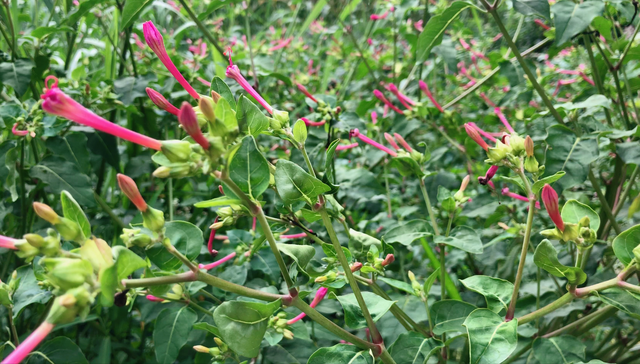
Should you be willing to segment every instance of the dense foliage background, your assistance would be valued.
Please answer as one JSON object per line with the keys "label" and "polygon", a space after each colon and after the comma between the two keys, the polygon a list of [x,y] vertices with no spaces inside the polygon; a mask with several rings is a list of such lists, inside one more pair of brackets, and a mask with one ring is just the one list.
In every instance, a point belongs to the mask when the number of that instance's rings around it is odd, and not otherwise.
{"label": "dense foliage background", "polygon": [[[635,265],[640,264],[640,197],[637,177],[640,160],[638,96],[640,89],[640,46],[634,43],[638,30],[637,2],[629,0],[452,2],[444,0],[339,1],[97,0],[3,0],[0,10],[0,185],[0,235],[20,239],[29,232],[46,237],[51,224],[38,216],[32,203],[42,202],[67,217],[71,210],[84,231],[107,242],[117,259],[118,275],[108,299],[106,284],[92,286],[95,301],[61,324],[24,361],[30,363],[358,363],[601,363],[639,363],[640,297]],[[219,173],[228,161],[239,176],[264,155],[268,170],[247,172],[249,195],[257,172],[265,185],[254,199],[261,202],[286,265],[302,301],[310,303],[322,285],[329,289],[316,311],[361,339],[357,346],[310,318],[284,325],[301,312],[300,306],[269,304],[225,290],[218,281],[181,282],[159,286],[133,283],[141,277],[164,278],[190,269],[157,244],[150,249],[130,245],[122,229],[143,224],[142,215],[118,187],[117,173],[132,177],[149,206],[164,212],[167,238],[188,260],[206,264],[214,261],[207,248],[210,228],[224,204]],[[211,157],[211,169],[152,173],[168,161],[155,151],[43,111],[41,96],[52,89],[54,75],[61,91],[104,119],[161,141],[187,137],[176,116],[152,104],[145,88],[153,88],[178,108],[184,101],[199,106],[146,44],[142,23],[152,21],[162,35],[170,59],[201,96],[217,92],[215,115],[239,129],[225,136],[222,156]],[[0,248],[0,346],[3,358],[39,326],[64,290],[59,282],[77,273],[68,270],[59,279],[39,254],[18,257],[12,250]],[[291,300],[274,251],[264,241],[270,237],[245,201],[236,200],[232,216],[218,224],[213,246],[221,257],[237,254],[208,273],[225,281]],[[225,74],[230,60],[270,105],[289,114],[286,124],[275,115],[255,133],[245,124],[268,119],[243,86]],[[488,155],[464,130],[470,121],[498,139],[513,126],[511,157]],[[540,192],[545,183],[552,184],[560,199],[563,222],[577,232],[571,236],[555,230],[550,211]],[[384,343],[376,342],[349,283],[359,286]],[[333,239],[346,248],[347,258],[359,278],[348,283]],[[531,137],[536,153],[516,149],[517,135]],[[492,163],[501,166],[489,185],[479,183]],[[61,235],[69,258],[80,245]],[[396,112],[373,94],[376,88],[401,112]],[[291,182],[278,180],[287,160]],[[376,141],[392,149],[390,154],[373,145]],[[297,85],[303,85],[313,96],[306,98]],[[400,144],[398,153],[384,133]],[[240,196],[225,184],[225,195]],[[536,161],[544,170],[521,164]],[[132,270],[123,268],[128,253]]]}

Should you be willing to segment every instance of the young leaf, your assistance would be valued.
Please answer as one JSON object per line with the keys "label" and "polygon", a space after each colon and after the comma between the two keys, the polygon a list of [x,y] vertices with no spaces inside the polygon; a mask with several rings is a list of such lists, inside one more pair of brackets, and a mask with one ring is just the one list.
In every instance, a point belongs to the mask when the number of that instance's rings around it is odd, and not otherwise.
{"label": "young leaf", "polygon": [[215,110],[214,110],[216,118],[216,123],[220,122],[225,127],[227,131],[232,131],[238,129],[238,121],[236,115],[236,111],[225,98],[220,98],[216,104]]}
{"label": "young leaf", "polygon": [[435,242],[439,244],[444,244],[452,246],[472,254],[482,254],[483,250],[483,244],[476,232],[472,228],[465,226],[456,226],[450,233],[448,237],[440,236],[436,236]]}
{"label": "young leaf", "polygon": [[147,261],[143,259],[136,254],[132,251],[128,249],[123,246],[116,246],[112,248],[113,255],[115,258],[115,265],[117,268],[117,276],[118,282],[123,279],[127,278],[130,274],[137,270],[148,266]]}
{"label": "young leaf", "polygon": [[239,301],[226,301],[216,308],[214,312],[214,319],[223,341],[234,351],[240,355],[247,357],[256,357],[259,353],[260,345],[265,334],[267,327],[269,318],[280,306],[282,301],[278,300],[270,303],[266,303]]}
{"label": "young leaf", "polygon": [[413,220],[403,225],[398,226],[388,231],[383,238],[386,243],[399,243],[406,246],[411,245],[415,240],[432,235],[433,234],[433,230],[430,224],[425,220]]}
{"label": "young leaf", "polygon": [[85,238],[89,238],[91,235],[91,226],[83,210],[71,195],[68,191],[62,191],[61,196],[61,200],[62,210],[65,218],[67,218],[77,223],[81,230]]}
{"label": "young leaf", "polygon": [[[203,236],[202,232],[197,226],[185,221],[173,221],[165,223],[165,237],[169,239],[172,245],[189,259],[194,260],[200,252],[203,242]],[[170,253],[160,244],[156,244],[145,250],[148,259],[162,270],[171,271],[179,268],[183,265],[177,258]]]}
{"label": "young leaf", "polygon": [[617,236],[614,240],[612,244],[613,249],[616,256],[625,266],[629,264],[634,260],[634,256],[633,249],[640,244],[640,225],[636,225],[626,230]]}
{"label": "young leaf", "polygon": [[[347,295],[337,296],[337,298],[345,311],[345,321],[346,325],[353,329],[365,328],[367,326],[366,321],[359,306],[354,294],[352,293]],[[389,301],[382,298],[371,292],[361,292],[364,300],[374,322],[378,321],[391,307],[396,301]]]}
{"label": "young leaf", "polygon": [[486,299],[488,308],[495,312],[500,312],[502,308],[506,309],[510,301],[514,286],[511,282],[497,278],[481,275],[475,275],[460,281],[464,286],[473,291],[483,295]]}
{"label": "young leaf", "polygon": [[307,245],[286,244],[278,243],[277,246],[279,251],[280,251],[294,260],[298,265],[300,269],[304,270],[306,266],[315,254],[315,248],[311,246]]}
{"label": "young leaf", "polygon": [[415,295],[414,290],[410,284],[403,281],[398,280],[380,276],[376,279],[385,283],[392,287],[410,294]]}
{"label": "young leaf", "polygon": [[539,180],[532,185],[532,192],[536,195],[541,191],[545,184],[551,184],[556,181],[563,177],[566,173],[567,172],[561,171],[560,171],[550,176],[545,177]]}
{"label": "young leaf", "polygon": [[471,312],[475,311],[477,307],[471,304],[462,301],[454,300],[441,300],[436,302],[430,307],[431,317],[433,321],[433,332],[437,335],[452,331],[463,332],[464,328],[462,325]]}
{"label": "young leaf", "polygon": [[499,315],[488,309],[477,309],[470,314],[463,324],[467,329],[469,341],[470,359],[470,363],[475,364],[493,364],[503,362],[516,349],[517,343],[517,319],[506,322]]}
{"label": "young leaf", "polygon": [[586,216],[590,219],[590,228],[597,231],[600,225],[600,218],[598,214],[589,206],[579,202],[575,200],[568,200],[562,208],[561,215],[562,218],[565,223],[578,223],[582,218]]}
{"label": "young leaf", "polygon": [[640,295],[620,288],[611,288],[603,291],[597,292],[598,297],[605,303],[613,306],[635,318],[640,320]]}
{"label": "young leaf", "polygon": [[[546,142],[548,146],[545,157],[546,173],[555,173],[561,171],[567,172],[565,176],[556,183],[561,187],[557,190],[563,190],[583,183],[587,178],[589,164],[598,158],[598,142],[594,139],[584,139],[581,137],[577,137],[575,133],[565,126],[561,125],[555,125],[547,128],[547,133]],[[562,2],[571,2],[566,0]]]}
{"label": "young leaf", "polygon": [[[129,0],[124,3],[124,7],[122,11],[122,19],[120,29],[122,31],[133,24],[134,21],[138,19],[139,15],[146,6],[153,2],[150,0]],[[103,1],[97,1],[87,0],[83,3],[90,2],[98,3]],[[70,19],[70,23],[73,24],[74,23]],[[81,7],[84,4],[80,4]]]}
{"label": "young leaf", "polygon": [[581,284],[585,282],[587,277],[585,273],[578,267],[571,267],[565,266],[558,261],[557,254],[558,254],[552,243],[545,239],[537,247],[534,254],[534,263],[539,267],[556,277],[566,277],[570,284]]}
{"label": "young leaf", "polygon": [[466,9],[473,6],[472,4],[464,1],[456,1],[449,6],[445,11],[438,15],[431,17],[420,34],[417,41],[415,53],[417,61],[424,62],[434,46],[439,45],[442,41],[444,33],[448,26],[455,21],[460,14]]}
{"label": "young leaf", "polygon": [[229,164],[229,178],[238,185],[243,192],[248,194],[254,198],[258,199],[269,186],[270,176],[269,164],[257,147],[253,136],[246,136],[242,141],[240,147],[233,155]]}
{"label": "young leaf", "polygon": [[291,204],[298,201],[304,201],[311,205],[316,201],[317,196],[330,190],[329,187],[316,178],[310,175],[295,163],[280,159],[276,165],[275,182],[278,193],[285,204]]}
{"label": "young leaf", "polygon": [[304,121],[299,119],[294,125],[293,130],[293,134],[294,138],[299,144],[304,145],[305,142],[307,138],[307,129],[306,125]]}
{"label": "young leaf", "polygon": [[431,273],[424,283],[423,288],[425,295],[428,295],[434,282],[440,277],[440,267],[438,267],[435,271]]}
{"label": "young leaf", "polygon": [[444,346],[442,342],[433,338],[426,338],[420,334],[415,332],[406,332],[400,335],[389,349],[389,353],[396,362],[396,363],[417,364],[426,363],[428,359]]}
{"label": "young leaf", "polygon": [[249,100],[243,95],[241,95],[238,101],[236,112],[236,116],[242,131],[247,130],[248,134],[252,135],[255,137],[263,131],[268,129],[269,125],[269,120],[255,104]]}
{"label": "young leaf", "polygon": [[228,85],[227,85],[220,77],[216,76],[212,79],[209,94],[210,95],[212,90],[219,94],[228,102],[232,109],[237,109],[236,101]]}
{"label": "young leaf", "polygon": [[180,349],[186,344],[189,335],[197,318],[197,314],[187,306],[176,306],[162,310],[157,317],[153,333],[153,338],[155,349],[155,354],[157,362],[161,364],[171,364],[177,359]]}
{"label": "young leaf", "polygon": [[309,358],[307,364],[320,364],[337,363],[360,364],[374,364],[374,359],[369,350],[363,350],[358,348],[353,345],[339,344],[334,346],[321,348],[314,352]]}

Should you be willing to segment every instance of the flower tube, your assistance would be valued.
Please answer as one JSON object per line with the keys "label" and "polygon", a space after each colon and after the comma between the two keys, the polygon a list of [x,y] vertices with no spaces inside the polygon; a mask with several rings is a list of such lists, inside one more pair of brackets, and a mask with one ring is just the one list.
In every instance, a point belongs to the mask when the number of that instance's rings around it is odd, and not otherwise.
{"label": "flower tube", "polygon": [[[42,103],[42,108],[45,112],[68,119],[75,122],[115,136],[120,138],[152,149],[157,150],[161,150],[161,142],[157,140],[130,130],[113,123],[95,114],[71,98],[63,92],[57,86],[58,82],[56,78],[52,76],[48,76],[45,80],[45,93],[40,97],[44,100]],[[53,79],[54,83],[49,88],[48,81]]]}
{"label": "flower tube", "polygon": [[357,147],[359,145],[356,141],[356,143],[349,144],[345,145],[346,144],[340,144],[336,147],[336,151],[338,151],[350,149]]}
{"label": "flower tube", "polygon": [[147,44],[158,57],[167,69],[189,94],[196,99],[200,99],[200,96],[187,81],[182,75],[171,60],[166,51],[162,36],[151,20],[147,22],[143,23],[143,31],[145,40]]}
{"label": "flower tube", "polygon": [[377,124],[378,118],[377,112],[373,111],[371,114],[372,124]]}
{"label": "flower tube", "polygon": [[178,108],[173,105],[166,100],[163,95],[151,88],[147,87],[146,92],[149,97],[154,104],[161,109],[170,113],[177,116],[179,111]]}
{"label": "flower tube", "polygon": [[[310,305],[310,307],[315,308],[322,300],[326,295],[328,290],[328,289],[324,287],[320,287],[322,288],[319,288],[315,295],[313,300]],[[307,315],[303,312],[294,318],[288,321],[287,322],[288,325],[292,325],[306,316]]]}
{"label": "flower tube", "polygon": [[287,234],[282,234],[280,235],[280,239],[293,239],[306,238],[308,234],[304,233],[299,233],[297,234],[291,234],[285,235]]}
{"label": "flower tube", "polygon": [[26,340],[25,340],[10,354],[2,361],[2,364],[16,364],[22,362],[44,339],[53,329],[55,325],[51,323],[45,321],[33,332],[29,336]]}
{"label": "flower tube", "polygon": [[376,90],[373,91],[375,97],[379,99],[381,101],[387,106],[395,111],[400,114],[403,114],[403,112],[389,101],[380,91],[376,89]]}
{"label": "flower tube", "polygon": [[387,89],[395,95],[404,106],[411,110],[412,109],[410,105],[414,105],[417,103],[416,102],[401,92],[394,84],[390,83],[387,87]]}
{"label": "flower tube", "polygon": [[123,193],[127,196],[140,212],[145,212],[149,206],[147,204],[141,195],[137,186],[133,180],[129,177],[123,174],[117,174],[117,178],[118,184]]}
{"label": "flower tube", "polygon": [[[506,187],[502,189],[502,195],[526,202],[529,202],[529,199],[527,197],[511,192],[510,191],[508,187]],[[540,204],[537,200],[535,204],[536,208],[540,209]]]}
{"label": "flower tube", "polygon": [[385,132],[384,135],[384,137],[395,150],[399,150],[401,149],[398,145],[393,137],[389,134]]}
{"label": "flower tube", "polygon": [[197,116],[193,108],[189,103],[185,101],[182,105],[180,111],[178,115],[178,119],[184,130],[190,135],[193,140],[201,146],[206,151],[208,151],[210,147],[210,143],[203,134],[198,123]]}
{"label": "flower tube", "polygon": [[165,300],[159,297],[153,296],[155,295],[148,295],[147,294],[146,299],[152,302],[164,302]]}
{"label": "flower tube", "polygon": [[9,237],[0,235],[0,248],[11,249],[11,250],[15,250],[19,249],[15,246],[15,243],[19,240]]}
{"label": "flower tube", "polygon": [[374,20],[373,21],[385,19],[388,15],[389,11],[388,10],[381,14],[371,14],[370,16],[370,20]]}
{"label": "flower tube", "polygon": [[306,88],[306,87],[299,83],[297,83],[297,87],[299,91],[303,93],[306,97],[310,99],[316,103],[318,103],[318,101]]}
{"label": "flower tube", "polygon": [[352,129],[350,132],[350,137],[357,137],[364,142],[375,147],[376,148],[383,151],[387,153],[393,157],[394,157],[398,156],[396,152],[367,137],[367,136],[361,134],[358,129]]}
{"label": "flower tube", "polygon": [[326,122],[325,120],[318,122],[310,121],[309,119],[302,117],[303,118],[299,118],[305,123],[306,126],[321,126],[325,124]]}
{"label": "flower tube", "polygon": [[27,130],[18,130],[19,123],[15,123],[12,128],[12,133],[17,136],[25,136],[29,134],[29,131]]}
{"label": "flower tube", "polygon": [[511,126],[499,107],[495,107],[494,109],[494,113],[498,116],[500,120],[504,125],[510,133],[515,133],[515,131]]}
{"label": "flower tube", "polygon": [[238,67],[231,63],[226,70],[226,76],[234,80],[261,105],[270,113],[268,114],[274,114],[274,109],[269,104],[248,82],[242,75]]}
{"label": "flower tube", "polygon": [[236,252],[232,252],[232,253],[212,263],[206,265],[204,264],[199,264],[198,268],[202,269],[209,270],[217,267],[232,259],[236,256]]}
{"label": "flower tube", "polygon": [[421,80],[419,82],[419,86],[420,88],[430,100],[433,104],[440,112],[444,112],[444,110],[440,105],[435,99],[432,94],[427,84]]}
{"label": "flower tube", "polygon": [[477,132],[486,138],[490,140],[495,143],[497,140],[494,136],[489,133],[485,131],[479,127],[474,122],[470,122],[466,124],[468,124],[475,128]]}
{"label": "flower tube", "polygon": [[397,133],[394,133],[394,136],[397,142],[401,144],[406,151],[410,153],[414,151],[413,150],[401,135]]}
{"label": "flower tube", "polygon": [[558,202],[558,196],[556,192],[549,184],[545,184],[542,190],[541,197],[549,216],[560,231],[564,231],[564,223],[561,216],[559,209]]}
{"label": "flower tube", "polygon": [[268,49],[269,52],[281,49],[286,47],[290,44],[293,39],[293,37],[290,37],[290,38],[283,40],[279,41],[277,45]]}
{"label": "flower tube", "polygon": [[489,147],[487,143],[482,139],[477,129],[473,127],[470,123],[467,123],[463,126],[465,126],[465,130],[469,137],[473,140],[479,145],[486,151],[490,148]]}

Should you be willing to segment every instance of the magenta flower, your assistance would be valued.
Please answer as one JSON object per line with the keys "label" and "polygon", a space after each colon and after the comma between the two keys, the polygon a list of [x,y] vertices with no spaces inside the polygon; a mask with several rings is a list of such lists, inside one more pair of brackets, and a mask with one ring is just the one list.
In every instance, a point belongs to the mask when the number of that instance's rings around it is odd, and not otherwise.
{"label": "magenta flower", "polygon": [[[238,67],[230,62],[230,65],[226,68],[226,76],[235,80],[239,85],[265,108],[269,113],[273,115],[274,110],[267,102],[248,82],[242,75]],[[231,61],[231,57],[229,56],[230,61]]]}
{"label": "magenta flower", "polygon": [[384,135],[384,137],[395,150],[399,150],[401,149],[397,144],[394,138],[389,134],[385,132]]}
{"label": "magenta flower", "polygon": [[380,91],[376,89],[373,92],[375,97],[377,98],[384,103],[384,104],[398,113],[402,115],[403,113],[401,110],[394,105],[383,95],[381,91]]}
{"label": "magenta flower", "polygon": [[29,134],[28,130],[18,130],[19,123],[15,123],[12,128],[12,133],[17,136],[25,136]]}
{"label": "magenta flower", "polygon": [[340,151],[354,148],[358,146],[359,145],[356,141],[356,143],[349,144],[345,145],[346,144],[341,144],[336,147],[336,151]]}
{"label": "magenta flower", "polygon": [[374,21],[379,20],[385,19],[388,15],[389,11],[388,10],[381,14],[372,14],[370,17],[370,19]]}
{"label": "magenta flower", "polygon": [[197,118],[197,116],[193,108],[189,103],[185,101],[182,105],[180,111],[178,115],[178,119],[184,130],[190,135],[193,140],[201,146],[205,151],[209,150],[210,144],[200,129]]}
{"label": "magenta flower", "polygon": [[318,122],[314,122],[309,120],[309,119],[302,117],[303,118],[299,118],[304,122],[306,126],[321,126],[325,124],[326,122],[325,120]]}
{"label": "magenta flower", "polygon": [[509,132],[511,133],[515,133],[514,129],[511,126],[505,116],[502,112],[499,106],[494,108],[494,113],[498,116],[500,120],[504,125]]}
{"label": "magenta flower", "polygon": [[153,89],[147,87],[146,90],[147,94],[151,100],[155,105],[161,109],[170,113],[177,116],[179,111],[176,107],[166,100],[163,95]]}
{"label": "magenta flower", "polygon": [[471,49],[470,45],[463,39],[461,38],[460,37],[459,41],[462,46],[465,50],[470,51]]}
{"label": "magenta flower", "polygon": [[[483,185],[486,185],[490,183],[492,178],[494,177],[499,167],[496,165],[492,165],[487,171],[485,176],[482,176],[478,177],[478,182]],[[492,185],[493,189],[494,188],[496,187]]]}
{"label": "magenta flower", "polygon": [[424,81],[420,80],[419,82],[419,86],[420,88],[430,100],[433,104],[439,111],[443,113],[445,111],[435,99],[432,94],[428,86]]}
{"label": "magenta flower", "polygon": [[289,38],[284,40],[280,40],[277,45],[268,49],[269,52],[281,49],[286,47],[290,44],[293,39],[293,37],[291,37]]}
{"label": "magenta flower", "polygon": [[[296,239],[305,238],[307,237],[306,233],[300,233],[296,234],[287,234],[289,235],[281,234],[280,237],[282,239],[291,239],[289,240]],[[310,230],[311,232],[313,231],[311,230]]]}
{"label": "magenta flower", "polygon": [[162,36],[151,20],[147,22],[143,23],[143,32],[146,43],[157,56],[166,68],[191,96],[197,99],[201,97],[192,87],[182,75],[171,60],[166,51]]}
{"label": "magenta flower", "polygon": [[[57,87],[58,81],[54,76],[48,76],[45,80],[45,93],[40,97],[44,100],[42,103],[42,109],[48,113],[62,117],[83,125],[96,129],[134,143],[156,150],[161,150],[161,142],[157,140],[130,130],[108,121],[95,114],[68,96]],[[47,84],[50,79],[56,80],[50,88]]]}
{"label": "magenta flower", "polygon": [[17,250],[17,248],[14,244],[19,240],[9,237],[0,235],[0,248],[10,249],[13,250]]}
{"label": "magenta flower", "polygon": [[373,111],[371,114],[372,124],[376,124],[378,120],[377,119],[378,117],[377,112]]}
{"label": "magenta flower", "polygon": [[487,132],[480,128],[473,122],[468,122],[470,123],[467,123],[477,130],[481,135],[495,143],[497,140],[492,134]]}
{"label": "magenta flower", "polygon": [[[218,251],[213,249],[213,241],[215,238],[217,229],[211,229],[210,236],[208,242],[207,248],[211,255],[214,257],[218,254]],[[213,225],[215,225],[218,221],[219,217],[217,216],[215,217]],[[222,186],[220,186],[220,189],[222,189]]]}
{"label": "magenta flower", "polygon": [[153,296],[155,295],[148,295],[147,294],[146,299],[152,302],[164,302],[165,300],[159,297]]}
{"label": "magenta flower", "polygon": [[123,174],[117,173],[117,181],[120,188],[125,195],[136,207],[141,213],[147,211],[148,206],[146,202],[141,195],[138,188],[133,179]]}
{"label": "magenta flower", "polygon": [[560,231],[564,231],[564,223],[561,216],[559,209],[558,202],[558,196],[556,192],[549,184],[545,184],[542,190],[541,197],[547,211],[550,217],[556,226]]}
{"label": "magenta flower", "polygon": [[411,105],[415,105],[417,103],[411,99],[398,90],[398,89],[394,84],[390,83],[389,85],[388,83],[387,89],[395,95],[398,99],[406,108],[410,110],[412,109]]}
{"label": "magenta flower", "polygon": [[479,145],[486,151],[490,148],[489,147],[487,143],[482,139],[477,129],[469,123],[464,124],[465,130],[469,137],[473,140]]}
{"label": "magenta flower", "polygon": [[[310,305],[310,307],[315,308],[322,300],[326,295],[328,291],[328,289],[324,287],[320,287],[322,288],[319,288],[315,295],[313,300]],[[295,323],[305,317],[307,315],[304,313],[300,314],[294,318],[286,322],[289,326]]]}
{"label": "magenta flower", "polygon": [[297,87],[300,92],[301,92],[307,97],[316,103],[318,103],[318,101],[306,88],[306,87],[299,83],[297,83]]}
{"label": "magenta flower", "polygon": [[488,105],[495,108],[497,106],[494,102],[489,99],[487,95],[483,92],[482,91],[479,95]]}
{"label": "magenta flower", "polygon": [[16,364],[22,362],[45,338],[53,329],[55,325],[46,321],[41,323],[38,328],[34,331],[10,354],[2,361],[2,364]]}
{"label": "magenta flower", "polygon": [[217,267],[232,259],[236,256],[236,252],[232,252],[232,253],[212,263],[206,265],[202,264],[199,264],[198,268],[202,269],[209,270]]}
{"label": "magenta flower", "polygon": [[545,30],[549,30],[551,28],[545,24],[544,23],[543,21],[539,19],[535,19],[534,22],[538,25]]}
{"label": "magenta flower", "polygon": [[[529,199],[527,197],[511,192],[510,192],[508,187],[506,187],[502,189],[502,195],[526,202],[529,202]],[[540,209],[540,205],[539,201],[536,201],[536,205],[535,203],[536,208]]]}
{"label": "magenta flower", "polygon": [[394,133],[394,136],[398,143],[400,143],[407,152],[411,153],[413,150],[408,144],[405,140],[400,134],[396,133]]}
{"label": "magenta flower", "polygon": [[374,146],[374,147],[387,153],[393,157],[397,157],[397,153],[394,151],[371,139],[366,136],[361,134],[358,129],[352,129],[350,132],[350,138],[352,137],[356,137],[368,144]]}

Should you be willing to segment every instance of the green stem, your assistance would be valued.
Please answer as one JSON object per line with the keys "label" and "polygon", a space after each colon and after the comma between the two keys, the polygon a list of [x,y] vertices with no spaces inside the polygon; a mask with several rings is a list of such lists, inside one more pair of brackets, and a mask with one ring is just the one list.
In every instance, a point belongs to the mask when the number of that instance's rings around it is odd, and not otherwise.
{"label": "green stem", "polygon": [[154,277],[150,278],[128,279],[123,279],[121,282],[125,288],[140,288],[152,286],[164,285],[187,282],[195,281],[197,277],[194,272],[188,271],[190,272],[186,272],[168,276]]}
{"label": "green stem", "polygon": [[[592,48],[590,35],[584,33],[583,38],[585,45],[589,58],[591,64],[592,72],[595,84],[598,91],[602,95],[606,96],[606,94],[603,86],[601,77],[598,70]],[[614,126],[611,119],[611,115],[608,109],[604,108],[605,115],[607,122],[609,126]]]}
{"label": "green stem", "polygon": [[28,218],[27,220],[28,204],[27,200],[28,198],[26,189],[25,172],[24,166],[25,164],[25,153],[26,155],[25,146],[26,140],[22,139],[20,143],[21,146],[20,151],[20,159],[18,169],[21,190],[21,219],[20,226],[21,236],[27,233],[27,228]]}
{"label": "green stem", "polygon": [[583,324],[600,315],[608,313],[609,311],[616,310],[616,308],[612,306],[608,306],[604,308],[591,313],[567,325],[547,334],[543,335],[544,338],[547,338],[559,335],[567,331],[573,332],[579,328]]}
{"label": "green stem", "polygon": [[375,84],[379,83],[378,82],[377,78],[373,70],[370,66],[366,59],[362,50],[351,30],[347,28],[347,27],[342,20],[338,18],[338,20],[349,36],[349,37],[356,49],[359,55],[359,56],[365,65],[370,75],[373,79]]}
{"label": "green stem", "polygon": [[325,209],[324,206],[319,212],[323,221],[323,223],[327,231],[339,261],[344,271],[344,273],[352,290],[368,326],[374,343],[379,344],[383,342],[380,334],[370,314],[367,306],[361,293],[358,285],[352,273],[348,262],[338,238],[333,227],[331,219]]}
{"label": "green stem", "polygon": [[599,182],[595,176],[591,167],[589,167],[589,172],[588,176],[590,181],[591,182],[600,201],[601,206],[610,222],[617,234],[620,234],[622,231],[616,220],[610,207],[604,195],[601,190]]}
{"label": "green stem", "polygon": [[302,155],[308,168],[310,174],[314,177],[316,177],[316,175],[312,164],[308,155],[305,147],[304,144],[301,143],[298,149],[299,149]]}
{"label": "green stem", "polygon": [[258,213],[256,216],[260,224],[271,249],[274,254],[279,267],[289,290],[295,290],[294,283],[291,278],[283,258],[279,251],[274,237],[268,222],[265,217],[263,210],[260,208]]}
{"label": "green stem", "polygon": [[[429,261],[429,265],[434,271],[441,267],[439,260],[437,256],[425,238],[421,238],[421,243]],[[445,283],[447,291],[451,299],[457,300],[461,301],[462,299],[458,290],[448,273],[447,273],[445,277]]]}
{"label": "green stem", "polygon": [[101,196],[94,191],[94,197],[98,204],[110,217],[121,229],[123,229],[127,228],[127,225],[119,218],[102,198]]}
{"label": "green stem", "polygon": [[169,178],[168,181],[168,201],[169,217],[169,221],[173,221],[174,213],[173,192],[173,178]]}
{"label": "green stem", "polygon": [[618,95],[618,102],[621,108],[625,127],[628,131],[630,128],[630,121],[626,105],[626,101],[623,94],[622,90],[620,86],[620,82],[617,68],[611,68],[611,72],[614,78],[615,87]]}
{"label": "green stem", "polygon": [[518,267],[514,284],[514,289],[505,319],[507,322],[514,318],[515,313],[515,309],[518,297],[519,288],[521,283],[529,245],[530,241],[533,224],[533,219],[536,209],[535,207],[536,197],[533,193],[528,179],[521,168],[518,172],[523,182],[527,196],[529,199],[529,208],[525,230],[525,234]]}
{"label": "green stem", "polygon": [[191,19],[195,22],[198,27],[203,33],[206,38],[207,38],[220,54],[220,55],[224,55],[224,51],[218,43],[214,36],[210,33],[206,26],[201,22],[190,7],[185,0],[179,0],[180,4],[181,3]]}
{"label": "green stem", "polygon": [[486,0],[481,0],[481,1],[488,12],[492,15],[504,38],[516,58],[532,84],[534,88],[540,96],[543,102],[549,110],[549,111],[560,124],[564,124],[562,118],[553,105],[542,87],[538,82],[533,72],[529,68],[503,23],[497,11],[497,9],[488,4]]}
{"label": "green stem", "polygon": [[627,44],[620,58],[615,67],[616,69],[620,69],[624,60],[632,46],[640,28],[640,26],[636,27],[632,37],[629,38],[630,40]]}
{"label": "green stem", "polygon": [[430,199],[426,190],[426,185],[425,187],[424,179],[420,178],[419,177],[420,187],[423,197],[428,213],[435,235],[435,236],[439,236],[440,234],[437,223],[436,219],[431,203]]}
{"label": "green stem", "polygon": [[542,317],[560,308],[574,299],[574,297],[571,293],[567,293],[562,296],[553,302],[546,306],[540,309],[526,315],[522,316],[517,319],[519,326]]}
{"label": "green stem", "polygon": [[13,21],[11,11],[11,9],[9,5],[10,1],[3,1],[6,7],[6,12],[8,23],[8,28],[10,28],[12,41],[11,42],[12,60],[16,61],[17,55],[17,49],[16,30]]}
{"label": "green stem", "polygon": [[217,305],[222,304],[222,301],[210,293],[203,289],[202,289],[198,292],[205,296],[209,298],[215,302]]}
{"label": "green stem", "polygon": [[220,289],[243,296],[270,302],[282,299],[284,304],[290,304],[291,296],[289,295],[283,295],[275,294],[253,289],[229,282],[202,271],[198,271],[197,276],[197,280],[203,282]]}
{"label": "green stem", "polygon": [[7,306],[5,306],[7,309],[8,319],[9,325],[11,329],[11,333],[13,340],[14,345],[17,347],[20,343],[18,334],[15,325],[13,318],[13,310],[11,305]]}

